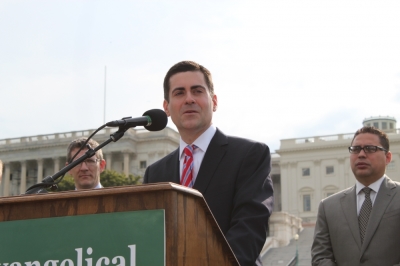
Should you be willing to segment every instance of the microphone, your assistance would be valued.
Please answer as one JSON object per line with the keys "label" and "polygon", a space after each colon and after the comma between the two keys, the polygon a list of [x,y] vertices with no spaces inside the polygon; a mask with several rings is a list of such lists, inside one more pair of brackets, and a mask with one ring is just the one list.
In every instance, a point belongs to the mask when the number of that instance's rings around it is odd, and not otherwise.
{"label": "microphone", "polygon": [[165,128],[167,124],[168,120],[166,113],[162,110],[158,109],[152,109],[145,112],[142,117],[138,117],[134,118],[128,117],[122,118],[122,120],[117,120],[106,123],[106,126],[111,127],[129,127],[144,126],[147,130],[152,131],[159,131]]}

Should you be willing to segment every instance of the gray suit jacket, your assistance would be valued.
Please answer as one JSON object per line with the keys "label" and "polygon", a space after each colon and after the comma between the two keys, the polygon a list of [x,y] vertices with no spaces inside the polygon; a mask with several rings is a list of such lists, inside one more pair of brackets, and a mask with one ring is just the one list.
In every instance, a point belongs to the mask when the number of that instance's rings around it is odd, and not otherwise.
{"label": "gray suit jacket", "polygon": [[312,248],[312,265],[317,265],[321,266],[330,265],[347,266],[368,265],[385,266],[400,265],[400,183],[393,181],[386,176],[379,190],[374,203],[368,224],[363,245],[361,245],[358,222],[355,186],[342,191],[322,200],[319,207],[317,220]]}

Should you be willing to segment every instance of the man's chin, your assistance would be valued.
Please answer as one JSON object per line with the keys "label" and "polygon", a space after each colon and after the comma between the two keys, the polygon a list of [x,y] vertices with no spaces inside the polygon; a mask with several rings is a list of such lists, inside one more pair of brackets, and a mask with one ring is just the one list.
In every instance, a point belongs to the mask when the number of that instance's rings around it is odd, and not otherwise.
{"label": "man's chin", "polygon": [[182,123],[182,128],[186,129],[187,130],[197,129],[203,127],[203,124],[199,121],[197,119],[193,119],[189,121],[184,121],[186,122]]}
{"label": "man's chin", "polygon": [[355,173],[355,177],[356,176],[358,180],[363,180],[370,179],[372,177],[372,173],[369,171],[358,171]]}
{"label": "man's chin", "polygon": [[80,189],[91,189],[96,187],[96,184],[90,183],[80,183],[79,185]]}

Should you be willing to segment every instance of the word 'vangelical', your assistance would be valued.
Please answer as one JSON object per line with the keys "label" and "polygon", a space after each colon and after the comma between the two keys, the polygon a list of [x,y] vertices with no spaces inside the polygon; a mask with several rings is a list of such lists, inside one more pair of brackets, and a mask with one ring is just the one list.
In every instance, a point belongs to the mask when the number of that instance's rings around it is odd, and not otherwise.
{"label": "word 'vangelical'", "polygon": [[[86,258],[85,261],[86,261],[85,265],[83,263],[83,255],[82,248],[76,248],[75,250],[77,253],[77,258],[75,262],[71,259],[63,259],[59,265],[60,260],[48,260],[44,262],[43,266],[94,266],[110,265],[121,266],[127,266],[126,262],[126,258],[122,256],[116,256],[111,259],[107,257],[100,257],[93,265],[93,258]],[[24,262],[0,263],[0,266],[41,266],[42,264],[38,261],[30,261],[28,262]],[[136,266],[136,245],[127,245],[130,250],[130,257],[128,261],[130,262],[129,266]],[[93,253],[93,249],[90,246],[86,251],[87,255],[91,255]]]}

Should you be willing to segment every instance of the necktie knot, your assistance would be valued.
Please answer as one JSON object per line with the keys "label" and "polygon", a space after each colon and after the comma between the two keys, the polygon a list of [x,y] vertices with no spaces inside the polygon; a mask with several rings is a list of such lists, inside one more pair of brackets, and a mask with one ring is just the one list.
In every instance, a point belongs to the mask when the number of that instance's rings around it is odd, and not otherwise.
{"label": "necktie knot", "polygon": [[198,147],[197,146],[193,144],[194,145],[187,145],[184,149],[184,153],[185,157],[184,159],[184,163],[185,165],[187,161],[191,158],[193,158],[193,154],[194,150]]}
{"label": "necktie knot", "polygon": [[368,187],[365,187],[362,189],[365,195],[365,197],[370,197],[370,194],[372,189]]}

